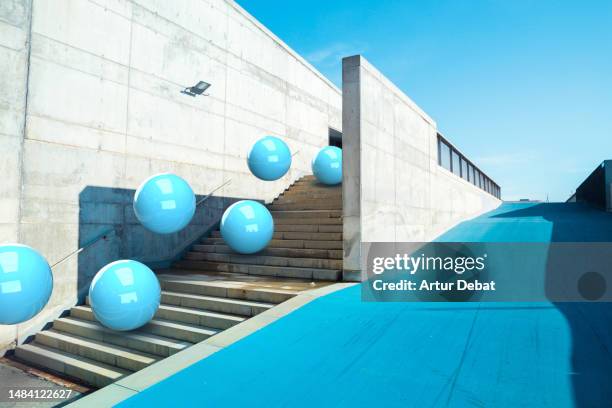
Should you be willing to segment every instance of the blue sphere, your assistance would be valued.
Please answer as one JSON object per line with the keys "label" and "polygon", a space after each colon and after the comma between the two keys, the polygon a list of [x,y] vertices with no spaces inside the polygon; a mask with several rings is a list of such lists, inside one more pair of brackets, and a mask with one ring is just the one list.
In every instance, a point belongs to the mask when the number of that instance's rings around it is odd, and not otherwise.
{"label": "blue sphere", "polygon": [[224,240],[234,251],[244,254],[249,254],[257,252],[265,248],[272,238],[274,230],[274,222],[271,214],[265,206],[257,202],[249,200],[244,200],[235,203],[226,209],[221,220],[221,234]]}
{"label": "blue sphere", "polygon": [[195,212],[196,205],[195,194],[187,182],[180,177],[173,174],[159,174],[149,178],[140,185],[135,194],[133,206],[136,217],[150,231],[161,234],[167,234],[179,231],[189,224]]}
{"label": "blue sphere", "polygon": [[46,260],[36,251],[28,246],[17,244],[0,245],[0,325],[12,325],[26,321],[38,314],[47,303],[51,295],[53,287],[53,278],[51,270]]}
{"label": "blue sphere", "polygon": [[312,162],[312,169],[313,173],[319,182],[329,185],[334,185],[342,182],[342,151],[340,148],[333,146],[326,146],[320,150]]}
{"label": "blue sphere", "polygon": [[145,265],[139,262],[131,260],[120,260],[111,263],[102,268],[93,278],[89,291],[89,301],[93,312],[97,320],[106,327],[119,331],[127,331],[141,327],[151,320],[159,307],[161,294],[160,286],[156,275]]}
{"label": "blue sphere", "polygon": [[262,180],[269,181],[277,180],[287,173],[291,165],[292,159],[290,149],[284,141],[276,137],[271,136],[267,136],[258,140],[251,149],[247,157],[248,166],[251,172],[258,178]]}

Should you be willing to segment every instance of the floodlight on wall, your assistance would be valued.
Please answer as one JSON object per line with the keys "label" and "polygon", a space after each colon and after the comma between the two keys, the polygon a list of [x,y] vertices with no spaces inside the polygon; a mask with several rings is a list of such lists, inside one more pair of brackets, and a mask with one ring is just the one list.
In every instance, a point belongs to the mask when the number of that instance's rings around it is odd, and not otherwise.
{"label": "floodlight on wall", "polygon": [[181,93],[194,97],[200,95],[208,96],[208,94],[204,94],[204,92],[212,85],[208,83],[203,81],[199,81],[197,84],[191,87],[185,88],[185,89],[181,91]]}

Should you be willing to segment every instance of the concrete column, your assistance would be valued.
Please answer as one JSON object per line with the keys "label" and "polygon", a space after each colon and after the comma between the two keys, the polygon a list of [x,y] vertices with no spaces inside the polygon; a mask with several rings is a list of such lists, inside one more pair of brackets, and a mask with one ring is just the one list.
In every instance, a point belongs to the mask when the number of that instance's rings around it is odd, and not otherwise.
{"label": "concrete column", "polygon": [[361,199],[361,142],[360,137],[361,123],[360,114],[361,110],[360,67],[360,56],[354,56],[343,59],[343,69],[342,73],[343,87],[343,120],[342,124],[343,168],[342,194],[343,206],[343,249],[344,253],[343,268],[343,280],[348,281],[361,281],[360,263],[361,221],[360,211]]}
{"label": "concrete column", "polygon": [[438,165],[437,141],[438,137],[437,124],[422,109],[362,56],[354,56],[343,59],[343,158],[344,280],[360,280],[360,255],[362,242],[427,242],[464,220],[477,216],[498,206],[500,201],[492,195]]}

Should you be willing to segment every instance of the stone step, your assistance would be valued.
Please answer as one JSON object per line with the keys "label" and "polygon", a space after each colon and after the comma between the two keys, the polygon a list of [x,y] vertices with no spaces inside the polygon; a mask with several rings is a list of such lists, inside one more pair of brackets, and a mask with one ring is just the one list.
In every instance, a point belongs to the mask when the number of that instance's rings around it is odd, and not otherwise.
{"label": "stone step", "polygon": [[61,332],[73,334],[82,337],[139,351],[164,357],[172,355],[183,350],[192,344],[192,343],[146,333],[140,331],[124,332],[120,332],[114,331],[103,326],[97,322],[69,317],[56,319],[53,323],[53,329]]}
{"label": "stone step", "polygon": [[287,204],[275,203],[268,205],[268,209],[272,211],[297,210],[342,210],[342,203],[329,200],[321,200],[305,203],[291,203]]}
{"label": "stone step", "polygon": [[[340,232],[330,233],[332,232],[298,232],[281,231],[273,233],[273,239],[280,240],[284,239],[291,240],[342,240],[342,233]],[[221,234],[219,230],[211,232],[211,238],[221,238]]]}
{"label": "stone step", "polygon": [[340,202],[342,201],[342,190],[334,191],[314,191],[306,190],[298,191],[290,189],[290,190],[285,191],[275,198],[275,200],[287,199],[296,200],[320,200],[325,199],[336,200]]}
{"label": "stone step", "polygon": [[342,260],[335,260],[312,258],[277,257],[257,254],[253,255],[243,255],[235,253],[228,254],[197,252],[193,251],[186,254],[184,259],[243,264],[293,267],[308,268],[331,269],[342,269]]}
{"label": "stone step", "polygon": [[15,351],[15,356],[19,359],[27,362],[30,364],[78,379],[99,388],[103,387],[117,380],[130,373],[129,371],[116,367],[111,366],[45,346],[39,344],[34,343],[20,345]]}
{"label": "stone step", "polygon": [[343,233],[343,227],[341,224],[335,225],[327,225],[305,224],[281,224],[274,226],[274,230],[278,232],[330,232]]}
{"label": "stone step", "polygon": [[[343,246],[343,241],[338,240],[328,241],[300,240],[287,240],[289,239],[277,240],[273,239],[268,244],[267,248],[283,248],[306,249],[333,249],[340,250]],[[224,244],[223,238],[206,238],[201,243],[205,245],[211,245]]]}
{"label": "stone step", "polygon": [[285,189],[284,192],[291,192],[314,191],[329,194],[342,194],[342,185],[329,186],[321,184],[309,182],[298,182]]}
{"label": "stone step", "polygon": [[298,182],[286,189],[285,192],[298,192],[309,191],[323,193],[331,193],[342,192],[342,189],[341,185],[331,186],[316,183],[308,182]]}
{"label": "stone step", "polygon": [[83,357],[112,366],[132,371],[137,371],[159,360],[159,356],[156,356],[117,346],[53,330],[46,330],[36,334],[35,343],[56,349],[75,355]]}
{"label": "stone step", "polygon": [[218,333],[221,330],[211,328],[193,325],[185,323],[180,323],[158,319],[153,319],[140,330],[154,334],[179,340],[187,341],[193,343],[198,343]]}
{"label": "stone step", "polygon": [[[309,249],[279,248],[271,248],[269,247],[257,253],[257,255],[265,255],[282,257],[305,258],[340,259],[342,259],[343,255],[342,250]],[[229,246],[223,244],[217,245],[211,245],[197,244],[192,247],[193,252],[215,253],[224,254],[236,254]]]}
{"label": "stone step", "polygon": [[282,198],[274,200],[267,206],[270,210],[274,210],[278,209],[283,210],[306,210],[329,209],[342,209],[342,204],[340,201],[327,198],[309,201],[297,201],[292,199]]}
{"label": "stone step", "polygon": [[[247,319],[243,316],[237,316],[229,312],[225,313],[218,310],[211,310],[204,307],[194,306],[185,306],[175,302],[168,304],[164,304],[164,299],[162,295],[161,303],[155,315],[156,318],[161,319],[186,323],[212,328],[224,330]],[[222,298],[210,298],[208,303],[214,308],[219,309],[219,306],[215,306],[215,303],[224,303],[226,300]],[[77,313],[84,313],[88,320],[94,313],[89,311],[92,309],[89,306],[89,310],[83,311],[77,311]],[[89,305],[89,296],[86,299],[86,305]]]}
{"label": "stone step", "polygon": [[171,280],[161,278],[159,283],[164,291],[179,292],[188,294],[217,297],[258,302],[263,302],[277,304],[285,301],[295,296],[295,292],[275,289],[248,288],[231,282],[216,281],[204,282],[189,282],[177,280]]}
{"label": "stone step", "polygon": [[321,269],[289,267],[283,267],[256,265],[242,264],[234,264],[215,262],[188,260],[181,260],[174,265],[179,268],[213,272],[217,271],[221,272],[242,273],[251,275],[255,275],[296,278],[308,279],[337,281],[341,275],[341,270]]}
{"label": "stone step", "polygon": [[323,210],[284,210],[280,211],[272,210],[271,213],[274,218],[297,218],[301,219],[306,218],[338,218],[342,216],[342,210],[333,210],[325,209]]}
{"label": "stone step", "polygon": [[296,225],[337,225],[342,226],[343,223],[342,218],[338,217],[334,218],[316,218],[312,217],[304,218],[294,218],[290,217],[286,218],[282,217],[275,217],[274,220],[275,227],[281,225],[287,224]]}
{"label": "stone step", "polygon": [[231,314],[241,316],[251,317],[270,309],[276,305],[272,303],[259,302],[218,297],[198,295],[186,293],[167,291],[162,291],[162,302],[167,305],[173,305],[191,308],[204,309],[212,311]]}
{"label": "stone step", "polygon": [[[156,317],[137,331],[140,331],[174,339],[195,343],[202,341],[218,333],[220,331],[214,328],[172,321]],[[82,320],[96,321],[91,308],[87,306],[77,306],[70,309],[70,316]]]}
{"label": "stone step", "polygon": [[338,205],[342,206],[342,201],[341,196],[333,195],[322,195],[314,193],[306,193],[298,195],[285,194],[278,197],[274,200],[274,204],[302,204],[306,206],[311,204],[322,203],[320,202],[332,203],[337,206]]}
{"label": "stone step", "polygon": [[331,188],[337,187],[341,185],[329,185],[321,183],[313,176],[312,178],[301,178],[295,181],[293,185],[298,185],[302,184],[320,186]]}
{"label": "stone step", "polygon": [[200,326],[223,330],[227,329],[246,320],[246,317],[232,315],[228,314],[208,311],[195,308],[161,304],[156,314],[156,318],[164,319],[169,321],[185,323]]}

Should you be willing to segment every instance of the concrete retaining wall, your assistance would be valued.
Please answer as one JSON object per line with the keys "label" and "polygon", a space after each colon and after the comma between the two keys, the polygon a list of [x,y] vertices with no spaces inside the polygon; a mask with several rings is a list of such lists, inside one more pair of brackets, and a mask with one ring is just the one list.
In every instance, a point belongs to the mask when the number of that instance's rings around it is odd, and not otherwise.
{"label": "concrete retaining wall", "polygon": [[473,217],[497,207],[500,203],[498,199],[438,165],[436,123],[411,100],[360,55],[343,59],[343,200],[344,222],[344,261],[345,277],[359,279],[360,264],[360,242],[376,241],[383,242],[414,242],[429,241],[461,221]]}
{"label": "concrete retaining wall", "polygon": [[[21,165],[23,149],[28,69],[30,25],[30,6],[29,1],[8,0],[0,2],[0,172],[2,179],[0,186],[0,242],[13,242],[18,240],[19,230],[21,187],[22,183],[22,169]],[[17,335],[17,326],[0,326],[0,355],[3,346],[14,341]]]}
{"label": "concrete retaining wall", "polygon": [[[71,259],[54,270],[55,289],[46,310],[32,320],[16,327],[0,327],[0,350],[21,341],[77,301],[78,288],[86,288],[97,267],[118,257],[161,258],[177,252],[190,234],[205,229],[231,200],[242,197],[270,200],[295,179],[310,171],[310,158],[328,142],[328,127],[341,128],[341,96],[339,90],[236,4],[228,0],[9,0],[0,2],[0,149],[3,175],[0,228],[0,242],[20,242],[38,249],[52,264],[111,226],[122,227],[121,232],[89,249],[89,255]],[[129,197],[143,180],[158,172],[173,172],[185,178],[201,196],[228,179],[234,180],[215,195],[227,198],[210,202],[200,211],[191,227],[180,235],[157,237],[145,232],[133,219]],[[277,182],[261,182],[249,174],[245,159],[251,143],[267,134],[283,136],[297,156],[289,174]],[[200,80],[212,83],[208,96],[193,98],[179,92]]]}

